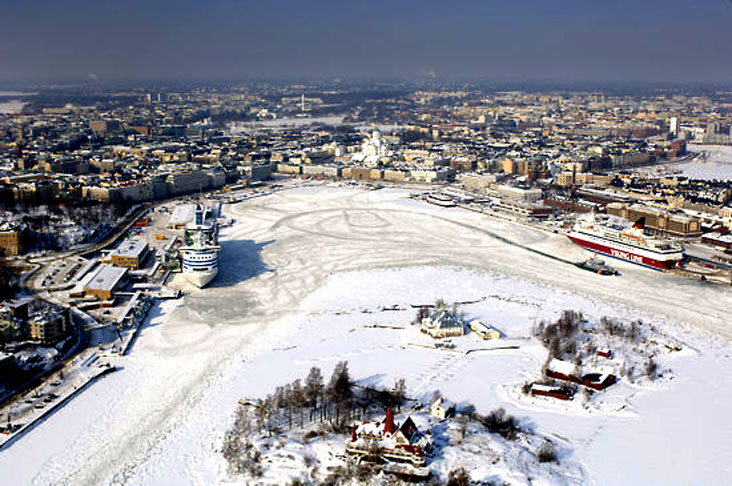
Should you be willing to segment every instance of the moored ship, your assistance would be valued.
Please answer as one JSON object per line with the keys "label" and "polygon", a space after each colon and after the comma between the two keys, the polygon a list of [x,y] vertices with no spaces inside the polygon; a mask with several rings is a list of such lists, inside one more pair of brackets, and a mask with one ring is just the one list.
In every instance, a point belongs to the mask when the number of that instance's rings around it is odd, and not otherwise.
{"label": "moored ship", "polygon": [[619,224],[595,219],[579,221],[567,234],[568,238],[576,244],[596,253],[600,253],[618,259],[623,260],[657,270],[664,271],[676,267],[683,258],[683,250],[677,243],[655,238],[644,233],[644,221],[639,221],[631,227],[625,227]]}
{"label": "moored ship", "polygon": [[187,279],[197,287],[202,288],[212,281],[218,275],[218,254],[220,250],[218,243],[218,231],[217,216],[212,208],[197,204],[194,209],[193,221],[186,225],[183,238],[183,245],[180,249],[182,255],[183,273]]}

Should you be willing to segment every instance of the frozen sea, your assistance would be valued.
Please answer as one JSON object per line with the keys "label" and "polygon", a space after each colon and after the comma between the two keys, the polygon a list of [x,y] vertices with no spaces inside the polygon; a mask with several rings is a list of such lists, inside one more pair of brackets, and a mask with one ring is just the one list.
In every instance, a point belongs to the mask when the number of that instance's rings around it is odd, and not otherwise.
{"label": "frozen sea", "polygon": [[27,103],[19,100],[11,100],[7,101],[0,101],[0,114],[16,114],[21,112],[23,108]]}
{"label": "frozen sea", "polygon": [[0,114],[15,114],[20,113],[27,102],[22,99],[16,99],[19,98],[23,98],[36,95],[36,93],[32,92],[10,91],[4,91],[0,90]]}
{"label": "frozen sea", "polygon": [[732,181],[732,147],[713,146],[701,145],[690,146],[690,151],[695,152],[705,152],[709,155],[703,160],[668,165],[669,168],[681,170],[683,175],[693,179],[710,180],[714,179]]}
{"label": "frozen sea", "polygon": [[[342,125],[346,115],[329,115],[327,116],[322,116],[298,118],[294,117],[271,120],[263,120],[244,122],[233,122],[229,123],[227,129],[230,134],[236,134],[256,132],[260,130],[275,129],[279,130],[292,128],[305,127],[311,125],[326,125],[333,126]],[[391,132],[401,127],[393,124],[363,123],[348,123],[358,128],[373,129],[377,128],[383,132]]]}
{"label": "frozen sea", "polygon": [[[321,366],[326,377],[337,360],[348,359],[353,375],[387,383],[402,375],[412,393],[426,393],[438,386],[456,400],[470,400],[483,412],[500,405],[534,423],[544,432],[565,438],[574,448],[573,458],[586,468],[585,482],[596,484],[726,484],[732,465],[732,422],[727,420],[732,372],[731,327],[732,293],[725,287],[702,284],[618,262],[621,277],[605,277],[532,254],[495,236],[577,261],[585,257],[584,251],[561,236],[454,208],[441,208],[408,199],[408,191],[396,189],[368,190],[310,186],[253,199],[224,209],[237,222],[222,231],[221,272],[211,286],[202,290],[188,289],[185,298],[156,306],[131,353],[117,362],[123,369],[96,383],[8,449],[0,452],[0,469],[7,484],[231,484],[219,452],[223,432],[229,427],[235,404],[241,397],[266,395],[277,385],[305,375],[311,365]],[[525,338],[536,319],[551,318],[564,308],[581,309],[589,315],[612,315],[626,319],[641,317],[683,340],[693,352],[673,364],[677,379],[652,390],[638,390],[628,404],[632,412],[621,416],[576,415],[532,408],[513,401],[504,391],[505,384],[521,380],[542,361],[535,348],[494,357],[492,363],[471,358],[445,362],[439,354],[427,352],[401,353],[390,335],[361,329],[368,310],[436,299],[469,300],[488,295],[501,297],[470,308],[471,316],[500,323],[506,332]],[[400,320],[408,316],[396,313],[383,319]]]}

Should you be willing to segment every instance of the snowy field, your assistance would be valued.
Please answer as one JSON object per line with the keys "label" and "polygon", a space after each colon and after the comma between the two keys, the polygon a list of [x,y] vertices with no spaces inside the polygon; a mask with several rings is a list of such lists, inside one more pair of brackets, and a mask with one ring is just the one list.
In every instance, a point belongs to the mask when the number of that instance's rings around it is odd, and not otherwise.
{"label": "snowy field", "polygon": [[[239,398],[265,396],[277,386],[305,376],[311,366],[320,366],[327,377],[338,360],[348,360],[353,378],[389,385],[402,376],[412,397],[439,389],[454,401],[471,401],[483,414],[498,406],[534,425],[540,433],[559,439],[573,451],[567,460],[582,465],[582,482],[601,484],[725,484],[732,469],[732,423],[727,419],[732,382],[731,295],[729,288],[703,284],[613,261],[622,276],[605,277],[538,256],[492,237],[496,235],[579,262],[586,254],[563,237],[454,208],[445,209],[407,199],[408,191],[305,187],[251,200],[225,209],[237,222],[223,231],[220,275],[208,289],[190,291],[181,301],[168,301],[153,310],[130,355],[119,360],[122,370],[101,380],[10,448],[0,452],[0,466],[7,484],[208,484],[237,482],[227,476],[225,462],[219,451],[224,431],[229,428]],[[527,338],[535,321],[555,318],[568,307],[592,317],[611,316],[628,320],[642,318],[682,342],[686,351],[668,363],[673,379],[643,387],[626,385],[623,413],[589,413],[515,398],[512,389],[537,374],[546,354],[536,341]],[[411,336],[363,326],[376,323],[406,324],[414,316],[410,310],[382,312],[384,306],[431,303],[438,297],[450,301],[480,300],[461,309],[469,316],[494,324],[510,338],[526,343],[518,349],[466,355],[410,347]]]}

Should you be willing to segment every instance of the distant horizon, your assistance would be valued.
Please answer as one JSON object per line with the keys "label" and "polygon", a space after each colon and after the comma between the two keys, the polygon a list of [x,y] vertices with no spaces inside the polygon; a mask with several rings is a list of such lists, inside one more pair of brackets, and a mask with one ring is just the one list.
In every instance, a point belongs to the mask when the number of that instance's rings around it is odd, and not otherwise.
{"label": "distant horizon", "polygon": [[647,80],[591,80],[535,78],[509,79],[474,77],[433,78],[405,77],[398,78],[356,77],[317,78],[289,77],[250,78],[237,76],[182,78],[160,76],[147,78],[113,78],[107,79],[71,78],[45,79],[41,78],[15,79],[0,79],[0,97],[5,96],[1,92],[10,90],[22,92],[49,89],[89,89],[110,90],[155,88],[160,89],[191,89],[197,87],[218,88],[225,89],[259,84],[286,87],[300,84],[313,87],[336,87],[368,89],[381,87],[428,88],[464,88],[510,90],[576,90],[580,91],[627,90],[675,91],[696,90],[732,90],[732,81],[679,81],[675,82]]}

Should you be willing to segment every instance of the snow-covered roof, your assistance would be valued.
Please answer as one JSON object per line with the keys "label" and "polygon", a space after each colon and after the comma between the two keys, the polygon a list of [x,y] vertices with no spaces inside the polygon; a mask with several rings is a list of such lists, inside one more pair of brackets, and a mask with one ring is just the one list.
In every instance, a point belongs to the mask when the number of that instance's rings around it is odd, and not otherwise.
{"label": "snow-covered roof", "polygon": [[583,380],[587,380],[591,383],[602,383],[612,375],[611,373],[607,372],[591,372],[583,376]]}
{"label": "snow-covered roof", "polygon": [[23,305],[29,304],[34,300],[29,297],[24,297],[17,299],[12,299],[0,302],[0,310],[3,310],[4,308],[11,309],[15,309]]}
{"label": "snow-covered roof", "polygon": [[356,432],[358,435],[365,434],[363,435],[379,436],[383,434],[384,423],[378,422],[372,422],[366,421],[358,425]]}
{"label": "snow-covered roof", "polygon": [[487,332],[491,330],[491,326],[485,323],[478,319],[476,319],[468,323],[472,330],[473,329],[477,329],[483,332]]}
{"label": "snow-covered roof", "polygon": [[113,290],[127,272],[127,268],[122,268],[104,264],[100,268],[88,282],[85,287],[97,290]]}
{"label": "snow-covered roof", "polygon": [[447,410],[454,407],[454,406],[453,402],[443,397],[441,397],[437,399],[430,405],[431,410],[437,407],[442,407],[442,408]]}
{"label": "snow-covered roof", "polygon": [[425,321],[425,325],[432,327],[441,329],[446,328],[460,327],[462,324],[455,315],[443,308],[437,308]]}
{"label": "snow-covered roof", "polygon": [[536,383],[531,385],[532,390],[547,392],[555,392],[559,390],[559,387],[555,386],[546,385],[540,384],[536,384]]}
{"label": "snow-covered roof", "polygon": [[117,247],[112,253],[112,255],[120,256],[125,257],[140,258],[141,256],[147,248],[147,241],[136,239],[132,239],[124,242]]}
{"label": "snow-covered roof", "polygon": [[705,235],[704,234],[704,238],[716,241],[727,243],[732,243],[732,233],[730,233],[722,235],[721,233],[717,232],[712,232],[714,233],[709,233]]}
{"label": "snow-covered roof", "polygon": [[547,366],[547,369],[566,375],[574,375],[576,371],[575,365],[569,362],[564,361],[553,358]]}

